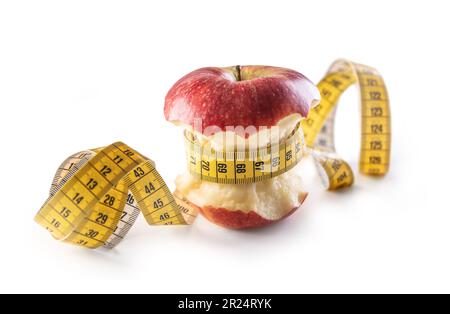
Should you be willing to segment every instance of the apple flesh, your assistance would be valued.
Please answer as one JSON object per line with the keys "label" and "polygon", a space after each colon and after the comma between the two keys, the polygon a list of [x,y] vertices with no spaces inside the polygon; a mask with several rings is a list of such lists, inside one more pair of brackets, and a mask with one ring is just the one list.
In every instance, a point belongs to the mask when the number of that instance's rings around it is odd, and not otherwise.
{"label": "apple flesh", "polygon": [[225,228],[240,229],[262,227],[284,219],[294,213],[303,204],[308,194],[302,190],[300,178],[292,170],[275,178],[253,184],[231,185],[219,184],[207,182],[202,182],[194,178],[188,173],[179,176],[176,181],[177,191],[182,194],[210,221]]}

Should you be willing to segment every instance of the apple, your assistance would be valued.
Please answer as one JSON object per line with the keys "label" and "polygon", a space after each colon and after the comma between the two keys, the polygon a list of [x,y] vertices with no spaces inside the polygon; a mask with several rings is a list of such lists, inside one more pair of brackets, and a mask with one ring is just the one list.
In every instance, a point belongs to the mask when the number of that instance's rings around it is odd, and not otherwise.
{"label": "apple", "polygon": [[[283,135],[290,134],[299,121],[307,116],[310,108],[319,103],[320,94],[315,85],[301,73],[285,68],[265,66],[236,66],[224,68],[210,67],[199,69],[188,74],[175,83],[166,96],[164,113],[167,120],[177,125],[181,125],[191,130],[205,142],[210,141],[213,145],[217,134],[228,132],[237,127],[247,128],[252,127],[257,130],[278,127]],[[290,215],[301,206],[307,195],[302,187],[300,178],[293,169],[283,174],[262,182],[234,185],[200,181],[187,173],[178,177],[176,181],[177,190],[183,194],[210,221],[227,228],[248,228],[264,226],[280,220]]]}

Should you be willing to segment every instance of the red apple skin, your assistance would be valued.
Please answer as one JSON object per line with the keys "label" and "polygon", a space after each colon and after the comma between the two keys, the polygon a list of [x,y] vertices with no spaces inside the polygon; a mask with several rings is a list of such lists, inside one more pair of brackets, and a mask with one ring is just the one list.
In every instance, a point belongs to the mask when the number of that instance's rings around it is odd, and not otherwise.
{"label": "red apple skin", "polygon": [[195,127],[195,119],[202,119],[202,131],[211,126],[219,127],[223,132],[228,127],[240,126],[244,127],[253,126],[257,128],[274,126],[284,117],[297,113],[304,117],[306,117],[313,102],[320,100],[320,93],[314,84],[302,74],[289,69],[265,66],[244,66],[224,68],[212,67],[199,69],[188,74],[178,81],[169,91],[166,97],[164,110],[165,118],[171,122],[178,122]]}
{"label": "red apple skin", "polygon": [[[257,228],[264,227],[282,220],[288,217],[294,213],[300,206],[296,207],[292,209],[285,215],[279,219],[275,220],[271,220],[264,218],[259,215],[254,211],[252,211],[245,213],[242,211],[233,211],[223,208],[217,208],[210,206],[200,207],[196,206],[203,216],[213,223],[228,229],[244,229]],[[303,204],[308,194],[303,192],[299,203]]]}

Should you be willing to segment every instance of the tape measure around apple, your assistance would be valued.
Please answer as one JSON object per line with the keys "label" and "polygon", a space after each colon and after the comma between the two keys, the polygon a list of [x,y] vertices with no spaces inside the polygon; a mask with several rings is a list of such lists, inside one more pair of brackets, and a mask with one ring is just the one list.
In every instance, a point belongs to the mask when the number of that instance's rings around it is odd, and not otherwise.
{"label": "tape measure around apple", "polygon": [[[49,197],[36,216],[35,221],[48,230],[55,239],[92,249],[100,247],[113,248],[124,238],[142,211],[149,225],[191,225],[197,215],[197,208],[176,191],[172,194],[151,160],[121,142],[103,148],[86,151],[70,156],[58,169],[53,182]],[[318,85],[322,100],[290,135],[278,145],[262,149],[227,152],[219,152],[196,145],[195,136],[186,131],[185,136],[189,172],[203,180],[225,184],[246,184],[269,179],[290,170],[307,154],[311,154],[315,161],[321,177],[329,190],[336,190],[353,184],[355,178],[351,167],[337,155],[334,143],[334,123],[337,104],[340,96],[350,86],[356,83],[359,87],[361,98],[361,115],[362,123],[361,138],[360,171],[368,175],[383,175],[389,171],[391,135],[390,114],[387,90],[381,75],[374,68],[344,60],[338,60],[330,68],[328,72]]]}
{"label": "tape measure around apple", "polygon": [[270,145],[254,149],[249,149],[241,151],[234,150],[230,151],[218,151],[206,145],[199,145],[195,137],[192,133],[185,131],[185,142],[189,172],[200,180],[223,184],[244,184],[253,183],[269,179],[277,176],[288,171],[298,164],[303,157],[305,152],[305,145],[303,133],[299,123],[288,137],[274,145]]}

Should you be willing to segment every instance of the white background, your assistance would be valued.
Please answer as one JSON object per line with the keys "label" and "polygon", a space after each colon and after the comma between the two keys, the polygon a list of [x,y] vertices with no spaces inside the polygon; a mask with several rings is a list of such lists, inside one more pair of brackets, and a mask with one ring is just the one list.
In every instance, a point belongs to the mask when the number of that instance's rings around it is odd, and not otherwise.
{"label": "white background", "polygon": [[[190,293],[359,292],[450,292],[450,207],[448,203],[448,147],[450,50],[448,44],[449,19],[447,1],[210,1],[0,1],[0,69],[1,203],[0,292],[131,292]],[[390,92],[393,118],[393,153],[391,173],[379,181],[358,175],[356,186],[342,194],[323,191],[307,162],[303,168],[305,184],[311,193],[302,211],[276,226],[257,231],[241,232],[220,229],[200,217],[193,227],[147,227],[142,216],[123,244],[114,251],[89,251],[56,242],[32,220],[45,199],[54,170],[66,156],[79,150],[102,146],[120,139],[153,159],[169,184],[185,168],[181,132],[163,119],[164,94],[179,77],[199,67],[256,64],[276,65],[296,69],[317,82],[331,62],[339,56],[377,67],[384,76]],[[338,143],[340,153],[356,166],[358,161],[359,131],[358,105],[354,89],[343,97],[338,115]]]}

